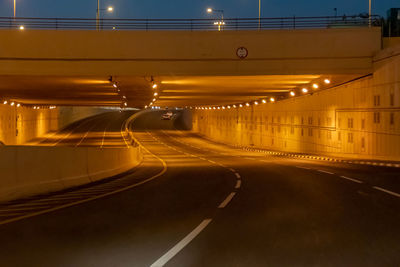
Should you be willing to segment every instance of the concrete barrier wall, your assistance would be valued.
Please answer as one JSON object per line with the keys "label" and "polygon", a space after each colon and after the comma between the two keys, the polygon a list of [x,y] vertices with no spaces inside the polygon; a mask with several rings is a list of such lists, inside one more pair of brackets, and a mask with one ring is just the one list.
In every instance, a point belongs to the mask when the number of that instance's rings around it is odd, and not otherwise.
{"label": "concrete barrier wall", "polygon": [[40,137],[51,131],[56,131],[61,129],[67,125],[76,121],[92,116],[111,111],[107,109],[92,107],[59,107],[53,110],[47,109],[43,109],[35,110],[29,107],[19,107],[7,105],[0,105],[0,142],[1,142],[7,145],[22,145],[35,138]]}
{"label": "concrete barrier wall", "polygon": [[85,147],[81,148],[61,147],[42,147],[20,146],[5,146],[0,148],[0,168],[1,172],[0,187],[0,201],[5,201],[64,189],[70,187],[86,184],[116,175],[132,169],[140,163],[142,159],[142,155],[139,147],[123,148],[97,148]]}
{"label": "concrete barrier wall", "polygon": [[342,157],[400,161],[400,46],[380,53],[374,58],[374,72],[371,76],[330,89],[322,91],[316,91],[312,94],[273,103],[227,110],[194,110],[193,129],[198,132],[212,139],[226,143],[245,146],[252,146],[274,150],[293,152],[323,154]]}

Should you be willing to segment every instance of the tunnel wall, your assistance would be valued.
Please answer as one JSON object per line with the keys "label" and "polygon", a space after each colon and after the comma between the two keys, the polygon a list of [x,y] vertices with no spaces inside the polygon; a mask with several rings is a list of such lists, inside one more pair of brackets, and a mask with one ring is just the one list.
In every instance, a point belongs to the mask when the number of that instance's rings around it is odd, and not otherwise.
{"label": "tunnel wall", "polygon": [[85,147],[81,148],[63,147],[45,147],[23,146],[5,146],[0,148],[0,168],[1,172],[0,187],[0,201],[5,201],[60,190],[93,182],[119,174],[129,170],[136,166],[141,162],[142,158],[140,147],[120,148],[102,148]]}
{"label": "tunnel wall", "polygon": [[42,109],[36,110],[26,107],[19,107],[7,105],[0,105],[0,142],[1,142],[7,145],[19,145],[24,144],[35,138],[41,137],[50,132],[59,130],[71,123],[78,120],[109,111],[109,110],[103,108],[87,107],[61,107],[52,110],[48,109]]}
{"label": "tunnel wall", "polygon": [[193,117],[193,130],[214,140],[235,145],[259,147],[274,150],[292,152],[320,154],[342,157],[400,161],[400,55],[400,46],[383,51],[374,58],[374,71],[372,75],[328,90],[318,91],[308,95],[256,106],[244,107],[240,109],[212,110],[195,110]]}

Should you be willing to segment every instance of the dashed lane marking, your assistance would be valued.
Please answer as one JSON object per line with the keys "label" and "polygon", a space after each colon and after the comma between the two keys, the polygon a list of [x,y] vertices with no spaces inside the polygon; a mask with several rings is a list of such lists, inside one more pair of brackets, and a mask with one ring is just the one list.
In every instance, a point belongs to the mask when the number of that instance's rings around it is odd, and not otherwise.
{"label": "dashed lane marking", "polygon": [[232,192],[232,193],[228,195],[226,199],[220,204],[218,208],[220,208],[221,209],[226,207],[230,202],[236,194],[236,192]]}
{"label": "dashed lane marking", "polygon": [[363,182],[356,179],[344,176],[340,176],[341,178],[346,179],[352,181],[356,183],[360,183],[359,184],[363,183]]}
{"label": "dashed lane marking", "polygon": [[304,167],[300,166],[295,166],[298,168],[309,170],[311,170],[311,168]]}
{"label": "dashed lane marking", "polygon": [[165,254],[150,266],[151,267],[162,267],[184,248],[186,246],[198,235],[205,229],[212,220],[213,219],[204,219],[196,228],[177,244],[172,248]]}
{"label": "dashed lane marking", "polygon": [[239,179],[241,179],[241,177],[239,173],[235,172],[236,177]]}
{"label": "dashed lane marking", "polygon": [[397,197],[400,198],[400,194],[393,192],[389,190],[387,190],[383,188],[375,186],[373,188],[375,189],[386,193]]}
{"label": "dashed lane marking", "polygon": [[237,180],[237,182],[235,188],[235,189],[239,189],[241,186],[241,180]]}
{"label": "dashed lane marking", "polygon": [[320,170],[316,170],[319,172],[328,174],[333,175],[335,174],[333,173],[328,171]]}

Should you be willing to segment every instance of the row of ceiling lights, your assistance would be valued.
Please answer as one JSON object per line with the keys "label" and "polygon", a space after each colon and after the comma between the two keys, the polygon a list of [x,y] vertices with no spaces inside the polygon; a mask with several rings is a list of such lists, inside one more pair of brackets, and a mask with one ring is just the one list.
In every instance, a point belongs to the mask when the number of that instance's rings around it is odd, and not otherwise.
{"label": "row of ceiling lights", "polygon": [[54,106],[36,106],[29,105],[18,103],[14,101],[3,100],[2,104],[4,105],[8,105],[17,107],[18,108],[24,106],[22,107],[31,108],[36,110],[43,109],[55,109],[58,107]]}
{"label": "row of ceiling lights", "polygon": [[[227,109],[236,108],[248,107],[253,104],[254,105],[259,105],[260,103],[265,104],[269,102],[270,103],[275,103],[276,101],[277,100],[273,97],[268,98],[270,99],[263,99],[256,101],[249,102],[240,104],[235,104],[226,106],[222,106],[202,107],[194,107],[195,108],[194,109],[209,110],[223,110]],[[303,95],[308,94],[310,91],[309,87],[311,87],[315,90],[319,89],[320,87],[319,83],[314,83],[310,85],[312,86],[307,87],[303,87],[299,90],[299,89],[290,91],[289,94],[291,97],[295,97],[298,93],[296,91],[300,91]],[[331,84],[331,80],[327,78],[323,81],[325,85],[329,85]],[[190,109],[193,109],[191,106]]]}
{"label": "row of ceiling lights", "polygon": [[157,108],[154,105],[157,100],[159,96],[159,94],[157,90],[159,86],[158,85],[154,80],[152,77],[151,82],[151,87],[153,90],[153,98],[151,102],[150,101],[149,105],[146,105],[145,108],[152,107],[152,109]]}
{"label": "row of ceiling lights", "polygon": [[122,93],[120,87],[119,87],[117,82],[112,82],[112,76],[110,79],[113,85],[113,86],[116,90],[117,94],[121,96],[121,109],[124,108],[126,108],[128,105],[127,101],[127,97]]}

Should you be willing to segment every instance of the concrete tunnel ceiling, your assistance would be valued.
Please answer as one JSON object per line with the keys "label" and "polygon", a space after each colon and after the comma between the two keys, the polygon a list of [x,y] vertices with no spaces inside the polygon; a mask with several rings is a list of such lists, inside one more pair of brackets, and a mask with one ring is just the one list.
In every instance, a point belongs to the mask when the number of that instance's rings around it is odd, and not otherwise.
{"label": "concrete tunnel ceiling", "polygon": [[[110,82],[110,77],[54,76],[0,76],[0,98],[17,102],[27,105],[65,105],[88,106],[121,106],[126,100],[128,107],[142,108],[155,100],[153,106],[170,107],[203,106],[212,105],[223,105],[246,102],[261,99],[265,97],[287,97],[290,91],[304,87],[310,87],[313,82],[321,84],[320,90],[341,84],[358,77],[357,75],[259,75],[257,76],[149,76],[145,77],[125,76],[114,76]],[[327,78],[332,81],[330,85],[324,85],[323,80]],[[157,88],[153,90],[153,84],[157,84]],[[115,82],[119,88],[114,87]],[[158,96],[153,96],[156,91]]]}

